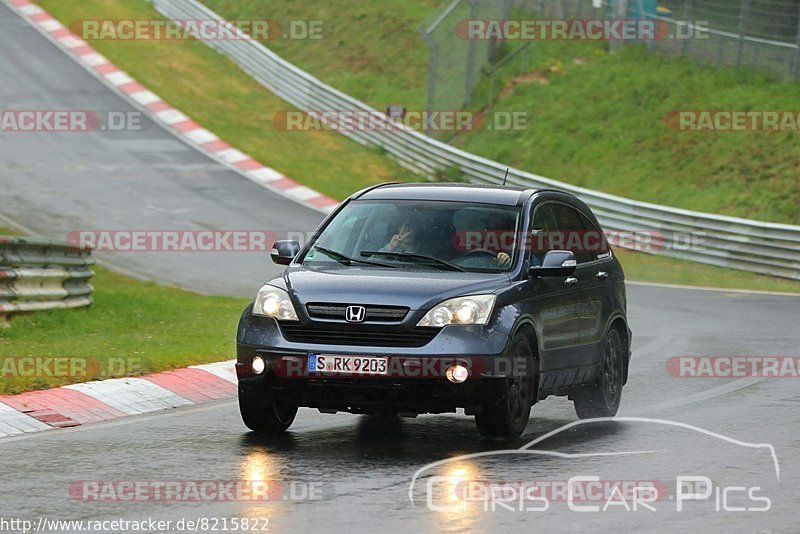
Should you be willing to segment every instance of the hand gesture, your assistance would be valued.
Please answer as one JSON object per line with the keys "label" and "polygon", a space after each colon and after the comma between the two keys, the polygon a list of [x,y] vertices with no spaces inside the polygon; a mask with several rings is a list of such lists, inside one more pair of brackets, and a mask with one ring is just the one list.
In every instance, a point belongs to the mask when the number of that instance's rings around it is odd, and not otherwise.
{"label": "hand gesture", "polygon": [[393,252],[400,248],[404,241],[410,237],[412,233],[411,225],[407,223],[403,223],[399,230],[397,234],[393,235],[387,247],[388,250]]}

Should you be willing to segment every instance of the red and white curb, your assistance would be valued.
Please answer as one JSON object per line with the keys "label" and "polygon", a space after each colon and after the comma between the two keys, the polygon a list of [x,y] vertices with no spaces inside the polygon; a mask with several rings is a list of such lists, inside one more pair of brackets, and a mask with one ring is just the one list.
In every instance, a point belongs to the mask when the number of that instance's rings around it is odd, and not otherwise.
{"label": "red and white curb", "polygon": [[204,403],[236,396],[237,390],[237,380],[235,372],[235,360],[196,366],[138,377],[113,379],[75,384],[47,390],[29,392],[12,396],[0,396],[0,438],[56,428],[72,427],[130,416]]}
{"label": "red and white curb", "polygon": [[244,153],[232,147],[212,132],[204,128],[180,111],[174,108],[112,63],[43,9],[29,0],[0,0],[7,4],[43,34],[114,91],[121,95],[172,133],[188,144],[253,182],[296,203],[326,214],[334,210],[339,202],[293,180],[274,169],[266,166]]}

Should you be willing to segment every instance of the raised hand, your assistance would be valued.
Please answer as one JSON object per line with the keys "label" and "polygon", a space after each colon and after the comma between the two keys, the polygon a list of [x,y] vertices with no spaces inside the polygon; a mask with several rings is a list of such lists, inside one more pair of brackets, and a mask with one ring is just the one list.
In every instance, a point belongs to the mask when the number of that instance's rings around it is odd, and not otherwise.
{"label": "raised hand", "polygon": [[407,223],[403,223],[399,230],[397,234],[393,235],[387,247],[388,251],[396,251],[403,243],[407,238],[411,236],[412,232],[411,225]]}

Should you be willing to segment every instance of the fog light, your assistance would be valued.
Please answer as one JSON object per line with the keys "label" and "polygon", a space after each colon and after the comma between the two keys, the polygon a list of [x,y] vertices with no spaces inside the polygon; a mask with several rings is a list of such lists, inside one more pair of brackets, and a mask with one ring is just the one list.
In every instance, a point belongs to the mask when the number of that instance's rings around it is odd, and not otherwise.
{"label": "fog light", "polygon": [[261,374],[264,372],[266,365],[265,360],[260,356],[255,356],[251,363],[251,367],[255,374]]}
{"label": "fog light", "polygon": [[446,376],[449,381],[453,383],[463,383],[467,379],[469,374],[468,370],[465,366],[458,364],[453,364],[446,369]]}

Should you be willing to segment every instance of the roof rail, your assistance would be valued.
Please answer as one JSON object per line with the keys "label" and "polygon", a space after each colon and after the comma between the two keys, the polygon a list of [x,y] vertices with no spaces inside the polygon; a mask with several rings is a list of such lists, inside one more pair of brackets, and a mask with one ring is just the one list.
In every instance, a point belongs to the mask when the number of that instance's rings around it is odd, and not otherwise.
{"label": "roof rail", "polygon": [[396,185],[401,182],[383,182],[378,184],[372,185],[360,190],[349,197],[351,199],[356,199],[360,197],[369,192],[384,186],[392,185]]}

